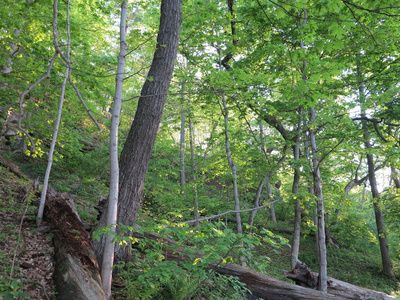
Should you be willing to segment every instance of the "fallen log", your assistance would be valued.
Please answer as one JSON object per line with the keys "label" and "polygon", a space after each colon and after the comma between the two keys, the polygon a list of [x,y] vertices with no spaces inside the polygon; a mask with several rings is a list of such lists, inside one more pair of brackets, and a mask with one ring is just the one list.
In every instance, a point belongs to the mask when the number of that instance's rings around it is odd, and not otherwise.
{"label": "fallen log", "polygon": [[[384,293],[353,285],[349,283],[332,278],[328,277],[328,293],[339,297],[343,297],[347,299],[362,300],[372,299],[377,300],[388,300],[399,299],[392,296],[390,296]],[[287,271],[282,270],[286,277],[296,282],[296,284],[311,289],[316,289],[318,286],[319,274],[311,271],[309,267],[305,263],[299,262],[293,270]]]}
{"label": "fallen log", "polygon": [[344,300],[349,298],[337,296],[292,284],[291,283],[276,279],[255,271],[243,267],[235,264],[229,264],[221,266],[216,266],[215,271],[222,275],[238,277],[241,282],[245,283],[247,287],[252,293],[256,297],[268,300]]}
{"label": "fallen log", "polygon": [[54,257],[55,263],[55,282],[57,295],[57,299],[62,300],[107,300],[101,285],[100,272],[89,234],[85,229],[76,211],[73,201],[69,199],[66,194],[57,193],[53,190],[49,190],[46,201],[45,210],[45,219],[50,225],[54,233],[54,239],[55,253]]}
{"label": "fallen log", "polygon": [[0,164],[1,164],[7,168],[13,173],[19,177],[19,178],[23,178],[25,177],[20,171],[17,165],[14,164],[0,155]]}
{"label": "fallen log", "polygon": [[[381,292],[371,290],[356,286],[350,284],[333,278],[329,278],[328,283],[328,293],[324,293],[317,290],[318,282],[318,274],[310,271],[308,267],[304,264],[299,266],[295,271],[297,280],[293,278],[287,277],[296,281],[296,285],[288,282],[276,279],[255,271],[236,264],[215,264],[208,267],[221,275],[238,277],[241,282],[245,283],[247,287],[257,299],[276,300],[318,300],[340,299],[365,300],[369,299],[382,300],[392,300],[397,298],[388,295]],[[170,260],[180,262],[190,260],[189,256],[187,255],[182,247],[177,250],[172,250],[164,247],[163,254],[166,260]],[[133,237],[140,239],[148,239],[156,241],[168,246],[175,245],[175,241],[161,237],[153,233],[145,234],[140,234],[134,231]],[[290,273],[285,270],[285,275]],[[198,257],[202,256],[199,252]]]}

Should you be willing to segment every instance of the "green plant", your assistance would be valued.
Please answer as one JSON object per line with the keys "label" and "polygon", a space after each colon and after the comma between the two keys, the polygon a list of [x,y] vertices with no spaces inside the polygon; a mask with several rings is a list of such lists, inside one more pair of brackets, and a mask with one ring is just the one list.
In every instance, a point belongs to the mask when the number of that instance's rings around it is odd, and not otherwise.
{"label": "green plant", "polygon": [[29,299],[29,294],[19,291],[19,290],[22,286],[22,285],[21,281],[12,278],[8,278],[0,277],[0,296],[4,297],[5,300],[11,300],[23,298]]}

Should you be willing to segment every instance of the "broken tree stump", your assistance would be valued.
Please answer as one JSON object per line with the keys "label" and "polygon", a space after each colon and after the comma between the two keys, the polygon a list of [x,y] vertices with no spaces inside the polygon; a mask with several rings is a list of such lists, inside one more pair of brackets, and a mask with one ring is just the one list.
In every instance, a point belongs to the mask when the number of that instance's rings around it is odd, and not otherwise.
{"label": "broken tree stump", "polygon": [[89,234],[85,229],[78,215],[74,204],[65,193],[57,193],[53,190],[49,190],[47,196],[45,208],[45,219],[50,225],[54,233],[55,259],[55,281],[58,300],[107,300],[101,285],[100,272]]}

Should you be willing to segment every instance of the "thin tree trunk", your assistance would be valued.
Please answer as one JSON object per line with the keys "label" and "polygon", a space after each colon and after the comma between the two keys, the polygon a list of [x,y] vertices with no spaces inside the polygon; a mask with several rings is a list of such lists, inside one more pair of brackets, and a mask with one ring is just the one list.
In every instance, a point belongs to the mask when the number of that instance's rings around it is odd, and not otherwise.
{"label": "thin tree trunk", "polygon": [[293,269],[297,265],[299,252],[300,243],[301,223],[301,211],[300,202],[297,196],[299,188],[300,176],[300,169],[297,164],[299,160],[300,156],[300,141],[302,126],[302,121],[301,117],[302,111],[300,108],[300,116],[298,125],[296,138],[294,148],[293,146],[294,164],[294,174],[292,186],[292,195],[295,199],[294,200],[294,212],[295,216],[294,223],[294,230],[292,239],[291,250],[291,268]]}
{"label": "thin tree trunk", "polygon": [[360,207],[360,210],[363,210],[366,196],[366,184],[364,184],[363,187],[362,195],[362,199]]}
{"label": "thin tree trunk", "polygon": [[[259,201],[261,197],[262,190],[264,185],[267,180],[269,180],[270,175],[271,175],[269,171],[266,176],[263,178],[259,184],[256,195],[256,198],[254,204],[254,208],[260,207],[259,206]],[[250,214],[249,221],[250,231],[253,225],[255,216],[258,210],[252,210]]]}
{"label": "thin tree trunk", "polygon": [[[136,113],[126,141],[120,157],[120,184],[118,210],[118,224],[122,224],[131,227],[135,226],[139,209],[143,198],[143,193],[144,183],[149,161],[156,137],[172,75],[178,47],[179,37],[181,22],[181,12],[182,0],[162,0],[161,7],[161,13],[159,30],[157,40],[157,46],[150,69],[142,89]],[[130,258],[130,243],[124,245],[117,245],[115,253],[115,262],[126,261]],[[97,254],[102,253],[102,249],[103,245],[96,246]],[[103,220],[101,218],[99,224],[102,224]]]}
{"label": "thin tree trunk", "polygon": [[[53,156],[59,130],[61,119],[63,105],[66,86],[67,81],[69,72],[69,67],[67,64],[66,68],[63,81],[61,88],[61,93],[59,102],[59,106],[57,116],[53,133],[52,141],[49,152],[48,162],[45,174],[39,207],[38,212],[38,227],[42,221],[43,215],[47,192],[50,174],[52,166],[53,160]],[[53,23],[54,45],[58,44],[57,24],[58,6],[58,0],[54,0],[53,7]],[[67,58],[69,61],[71,40],[70,34],[69,19],[69,1],[67,1],[67,32],[68,36],[67,47]]]}
{"label": "thin tree trunk", "polygon": [[[383,273],[388,276],[394,278],[395,276],[394,271],[393,273],[392,263],[390,255],[389,246],[386,229],[385,229],[383,213],[381,207],[380,195],[378,191],[374,168],[373,154],[367,154],[367,158],[369,178],[373,200],[373,204],[377,229],[383,268]],[[367,151],[372,148],[368,139],[368,132],[365,136],[365,144]]]}
{"label": "thin tree trunk", "polygon": [[185,110],[183,106],[182,105],[181,114],[181,123],[180,144],[180,177],[181,195],[182,193],[185,197],[185,186],[186,182],[185,169],[185,141]]}
{"label": "thin tree trunk", "polygon": [[315,124],[316,116],[314,107],[310,108],[311,115],[310,120],[311,124],[310,128],[310,135],[312,152],[313,158],[313,173],[315,194],[317,198],[317,216],[318,220],[317,227],[318,228],[317,241],[319,264],[319,282],[318,289],[323,292],[327,292],[327,267],[326,250],[325,231],[324,208],[324,202],[322,190],[322,184],[320,174],[319,165],[319,161],[317,153],[317,147],[315,137]]}
{"label": "thin tree trunk", "polygon": [[[256,198],[254,204],[254,208],[256,208],[260,207],[259,204],[259,200],[260,200],[263,187],[266,182],[269,182],[271,175],[276,171],[274,170],[270,171],[269,171],[261,181],[259,184],[256,195]],[[252,210],[249,218],[250,232],[251,230],[252,225],[253,226],[255,215],[258,210],[257,209],[253,210]],[[286,154],[284,154],[283,155],[276,165],[276,169],[277,168],[283,163],[286,158]],[[269,191],[269,195],[272,195],[271,188],[270,186]],[[283,151],[285,153],[286,151],[286,146]],[[272,197],[268,196],[268,200]],[[271,207],[273,207],[274,203],[273,204],[272,202]]]}
{"label": "thin tree trunk", "polygon": [[[267,201],[270,201],[272,197],[272,192],[270,179],[268,179],[266,183],[267,193]],[[271,218],[272,220],[276,225],[277,221],[275,213],[274,205],[271,205],[269,210],[270,212]]]}
{"label": "thin tree trunk", "polygon": [[120,36],[120,52],[118,58],[118,63],[116,79],[116,83],[114,101],[114,105],[112,113],[110,136],[110,164],[111,172],[109,195],[107,215],[107,222],[106,226],[110,226],[109,233],[105,237],[105,242],[101,270],[102,286],[108,300],[111,298],[112,270],[114,259],[114,249],[115,244],[113,240],[116,229],[118,200],[119,186],[119,173],[118,150],[118,129],[121,110],[124,75],[127,48],[126,37],[127,2],[123,1],[121,5]]}
{"label": "thin tree trunk", "polygon": [[212,140],[216,129],[219,124],[219,120],[217,120],[213,125],[210,135],[209,139],[208,137],[209,143],[208,141],[204,154],[203,159],[203,163],[205,166],[208,157],[208,153],[211,146]]}
{"label": "thin tree trunk", "polygon": [[[259,137],[260,135],[261,151],[264,153],[266,153],[264,137],[264,132],[263,128],[262,119],[260,119],[259,122],[259,133],[260,131]],[[266,182],[267,192],[267,200],[270,200],[272,195],[271,185],[270,178],[268,178]],[[269,208],[271,218],[274,223],[277,223],[275,212],[274,205],[271,205],[270,210]]]}
{"label": "thin tree trunk", "polygon": [[[364,141],[364,145],[367,152],[367,160],[369,180],[373,199],[373,206],[374,210],[381,255],[383,269],[383,273],[392,278],[396,277],[393,271],[392,263],[390,255],[389,246],[386,229],[385,229],[383,213],[381,207],[380,194],[377,187],[377,183],[375,173],[374,159],[371,153],[372,146],[370,140],[370,133],[367,125],[365,120],[363,120],[362,123]],[[365,109],[365,93],[363,85],[359,85],[359,95],[361,110],[361,118],[364,119],[366,118]],[[359,66],[357,66],[357,75],[361,78],[362,74]]]}
{"label": "thin tree trunk", "polygon": [[[226,152],[228,160],[229,165],[231,169],[233,177],[233,190],[234,194],[235,210],[238,211],[240,210],[240,203],[238,190],[237,177],[237,173],[236,164],[233,159],[231,153],[230,147],[229,124],[229,112],[226,103],[225,93],[223,93],[222,96],[223,113],[224,117],[225,127],[225,138]],[[236,213],[237,231],[239,234],[243,233],[242,229],[241,218],[240,213]]]}
{"label": "thin tree trunk", "polygon": [[195,226],[199,226],[200,225],[199,218],[199,207],[198,202],[197,181],[197,168],[195,159],[194,146],[194,131],[193,122],[192,118],[189,119],[190,139],[191,160],[192,162],[192,179],[194,184],[193,188],[194,194],[193,205],[194,203],[194,215],[196,222],[195,221]]}

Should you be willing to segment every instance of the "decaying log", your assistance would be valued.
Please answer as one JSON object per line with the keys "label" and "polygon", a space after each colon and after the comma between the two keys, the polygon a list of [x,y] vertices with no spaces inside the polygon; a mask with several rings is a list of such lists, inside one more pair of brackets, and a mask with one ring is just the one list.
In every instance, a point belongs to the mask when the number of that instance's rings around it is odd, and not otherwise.
{"label": "decaying log", "polygon": [[[362,300],[372,299],[377,300],[388,300],[399,299],[392,296],[390,296],[384,293],[364,288],[357,286],[332,278],[328,277],[328,293],[334,295],[338,297],[342,297],[347,299]],[[307,265],[303,263],[298,263],[295,268],[290,271],[283,271],[286,277],[290,279],[295,281],[297,285],[298,285],[312,289],[316,289],[318,286],[318,280],[319,274],[311,271]]]}
{"label": "decaying log", "polygon": [[269,300],[342,300],[349,299],[349,298],[333,295],[326,293],[292,284],[291,283],[276,279],[255,271],[243,267],[235,264],[227,264],[216,268],[215,271],[222,275],[238,277],[240,281],[246,284],[247,288],[251,291],[253,295],[259,298]]}
{"label": "decaying log", "polygon": [[25,177],[19,170],[18,166],[17,166],[11,162],[0,155],[0,162],[3,166],[7,167],[10,171],[16,175],[21,178],[23,178]]}
{"label": "decaying log", "polygon": [[[245,283],[255,298],[253,299],[282,300],[344,300],[349,298],[339,297],[318,291],[306,288],[273,278],[263,274],[235,264],[225,264],[223,265],[216,264],[212,265],[209,265],[209,268],[222,275],[238,277],[241,282]],[[164,248],[163,253],[166,260],[176,261],[178,262],[190,260],[190,259],[183,249],[174,251],[169,249]],[[148,234],[144,234],[134,233],[133,236],[140,239],[151,239],[170,246],[175,244],[176,242],[170,239],[166,239],[152,233]],[[201,253],[197,256],[201,257]]]}
{"label": "decaying log", "polygon": [[57,193],[49,189],[46,200],[45,213],[45,219],[50,225],[54,232],[55,258],[55,281],[58,300],[106,300],[106,297],[102,289],[99,269],[95,254],[93,250],[89,233],[85,229],[76,212],[75,206],[66,194]]}

